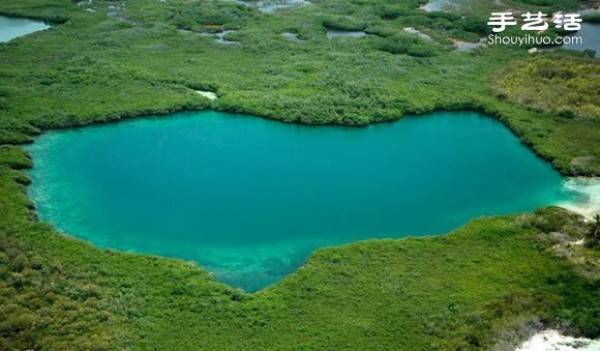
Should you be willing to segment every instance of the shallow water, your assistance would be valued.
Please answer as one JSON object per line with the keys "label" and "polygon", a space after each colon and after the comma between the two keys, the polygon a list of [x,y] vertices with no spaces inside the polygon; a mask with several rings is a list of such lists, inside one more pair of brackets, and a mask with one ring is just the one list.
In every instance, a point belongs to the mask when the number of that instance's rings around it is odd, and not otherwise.
{"label": "shallow water", "polygon": [[256,1],[246,0],[228,0],[244,6],[254,7],[259,11],[263,13],[272,14],[276,11],[281,9],[292,8],[297,8],[312,5],[311,1],[303,0],[260,0]]}
{"label": "shallow water", "polygon": [[457,40],[454,40],[455,51],[459,51],[464,52],[474,51],[480,48],[484,48],[486,45],[484,40],[475,43]]}
{"label": "shallow water", "polygon": [[[237,45],[240,43],[236,41],[229,40],[226,38],[228,34],[236,32],[233,30],[225,30],[223,31],[214,33],[208,32],[201,32],[200,35],[214,38],[214,41],[219,44],[226,45]],[[183,30],[180,32],[194,33],[196,32],[194,32],[189,31]]]}
{"label": "shallow water", "polygon": [[429,0],[427,3],[421,6],[421,9],[426,11],[429,12],[444,11],[448,9],[450,7],[456,7],[457,5],[455,0]]}
{"label": "shallow water", "polygon": [[596,52],[596,57],[600,59],[600,24],[590,23],[583,23],[581,29],[574,35],[582,37],[582,43],[576,44],[572,43],[563,45],[562,48],[581,51],[588,49],[595,50]]}
{"label": "shallow water", "polygon": [[23,36],[37,31],[44,30],[51,27],[42,22],[28,19],[20,18],[13,18],[0,15],[0,42],[7,42],[17,37]]}
{"label": "shallow water", "polygon": [[307,6],[312,4],[311,2],[304,0],[265,0],[257,2],[256,6],[258,10],[264,13],[274,13],[276,10],[288,8],[299,7]]}
{"label": "shallow water", "polygon": [[566,190],[573,194],[574,198],[572,199],[567,199],[567,201],[558,205],[580,214],[589,219],[593,219],[596,215],[600,214],[600,178],[575,177],[566,181],[564,186]]}
{"label": "shallow water", "polygon": [[521,212],[564,201],[563,180],[547,163],[534,156],[508,129],[496,120],[471,112],[437,113],[364,128],[290,125],[258,118],[214,112],[177,113],[167,118],[147,118],[106,125],[44,133],[30,148],[35,165],[31,173],[33,183],[29,190],[43,220],[51,221],[62,231],[105,247],[193,260],[215,273],[221,281],[252,291],[279,280],[299,267],[315,248],[369,239],[444,233],[478,216]]}
{"label": "shallow water", "polygon": [[367,36],[367,34],[363,31],[348,31],[342,30],[328,29],[327,32],[327,37],[331,38],[340,37],[344,37],[359,38]]}

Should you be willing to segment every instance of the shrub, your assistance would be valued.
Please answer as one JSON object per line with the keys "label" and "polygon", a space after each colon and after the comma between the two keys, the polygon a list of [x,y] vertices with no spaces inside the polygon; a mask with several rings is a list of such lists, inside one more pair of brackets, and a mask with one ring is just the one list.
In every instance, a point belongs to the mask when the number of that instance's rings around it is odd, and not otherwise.
{"label": "shrub", "polygon": [[365,29],[366,25],[350,17],[344,16],[339,17],[329,17],[323,20],[323,26],[328,29],[340,30],[347,31],[360,31]]}
{"label": "shrub", "polygon": [[537,75],[547,79],[559,78],[562,79],[572,79],[576,75],[568,68],[563,66],[555,65],[550,65],[546,66],[541,66],[537,68]]}
{"label": "shrub", "polygon": [[481,34],[489,34],[491,30],[491,27],[487,25],[487,21],[482,19],[472,18],[465,18],[454,22],[454,27],[459,30],[476,33]]}
{"label": "shrub", "polygon": [[600,23],[600,14],[596,13],[592,13],[584,15],[583,14],[582,18],[585,22],[594,23]]}
{"label": "shrub", "polygon": [[586,246],[594,248],[594,247],[598,247],[600,243],[600,215],[597,214],[593,223],[591,224],[586,236]]}
{"label": "shrub", "polygon": [[583,52],[583,56],[586,56],[590,58],[595,58],[597,53],[596,50],[589,49],[585,49]]}

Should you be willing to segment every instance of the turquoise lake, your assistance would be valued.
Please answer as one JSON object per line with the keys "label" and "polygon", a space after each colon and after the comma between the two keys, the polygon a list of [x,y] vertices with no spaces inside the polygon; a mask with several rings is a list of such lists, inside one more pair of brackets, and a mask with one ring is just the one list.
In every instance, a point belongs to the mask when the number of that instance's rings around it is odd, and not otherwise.
{"label": "turquoise lake", "polygon": [[0,15],[0,42],[7,42],[15,38],[32,33],[38,31],[50,28],[50,27],[42,22],[29,19],[19,18],[13,18]]}
{"label": "turquoise lake", "polygon": [[568,197],[559,174],[522,144],[504,125],[494,119],[472,112],[436,113],[363,128],[291,125],[254,117],[211,112],[187,112],[164,117],[147,118],[84,128],[46,132],[28,147],[34,159],[34,167],[30,172],[33,182],[29,190],[42,219],[51,222],[61,231],[92,242],[101,247],[193,260],[214,273],[219,280],[248,291],[254,291],[281,279],[301,266],[314,249],[374,238],[393,238],[444,233],[480,216],[522,212],[563,201]]}

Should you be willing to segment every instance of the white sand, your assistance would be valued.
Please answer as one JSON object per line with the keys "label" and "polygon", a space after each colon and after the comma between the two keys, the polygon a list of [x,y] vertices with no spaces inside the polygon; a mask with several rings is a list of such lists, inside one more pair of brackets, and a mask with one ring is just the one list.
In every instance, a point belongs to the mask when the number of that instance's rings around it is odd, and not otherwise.
{"label": "white sand", "polygon": [[600,341],[596,341],[582,338],[576,338],[565,336],[554,330],[546,330],[533,336],[519,347],[516,351],[600,351]]}
{"label": "white sand", "polygon": [[216,100],[217,98],[217,97],[216,93],[208,91],[202,91],[198,90],[195,92],[209,99],[210,100]]}
{"label": "white sand", "polygon": [[567,202],[558,204],[559,206],[580,214],[589,219],[592,219],[596,214],[600,214],[600,178],[580,177],[576,177],[566,180],[564,186],[566,190],[577,194],[577,199]]}

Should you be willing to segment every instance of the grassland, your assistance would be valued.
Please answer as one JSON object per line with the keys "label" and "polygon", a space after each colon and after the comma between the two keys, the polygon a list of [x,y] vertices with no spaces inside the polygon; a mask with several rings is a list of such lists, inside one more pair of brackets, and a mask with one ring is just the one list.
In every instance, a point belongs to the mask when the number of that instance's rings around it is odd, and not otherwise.
{"label": "grassland", "polygon": [[[499,118],[537,152],[565,174],[600,174],[600,142],[597,92],[598,61],[567,52],[533,57],[523,49],[494,47],[467,53],[454,51],[450,39],[476,40],[487,33],[484,14],[496,4],[492,1],[478,2],[466,18],[448,13],[425,13],[419,10],[420,1],[316,1],[310,6],[278,10],[275,14],[264,14],[252,7],[231,2],[174,0],[164,2],[128,1],[94,1],[90,11],[67,0],[14,0],[0,2],[0,13],[39,18],[58,24],[51,29],[0,45],[0,350],[391,350],[486,350],[521,340],[523,328],[539,322],[591,337],[600,336],[600,282],[580,274],[581,268],[554,253],[551,231],[562,231],[577,239],[584,228],[577,218],[552,208],[534,215],[479,219],[450,235],[433,238],[367,242],[316,251],[303,268],[279,284],[253,295],[240,292],[214,281],[209,274],[191,263],[101,250],[58,233],[49,225],[35,221],[35,211],[25,192],[29,180],[23,171],[33,163],[18,144],[28,142],[41,131],[186,109],[213,109],[247,113],[294,123],[362,125],[440,109],[477,109]],[[576,1],[509,1],[513,8],[556,10],[577,7]],[[326,28],[362,30],[370,34],[364,38],[326,38]],[[224,45],[201,33],[234,29],[226,38],[239,44]],[[434,38],[429,42],[402,30],[412,26]],[[214,90],[220,98],[212,103],[194,90]],[[284,38],[283,32],[297,33],[301,43]],[[594,251],[583,248],[589,260],[598,259]],[[542,95],[525,95],[531,87]]]}

